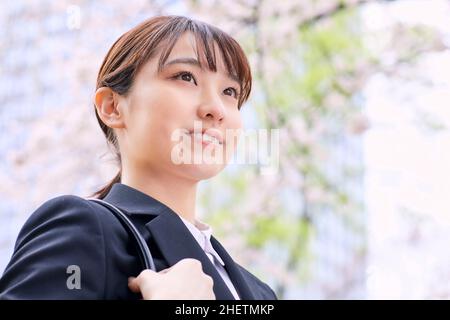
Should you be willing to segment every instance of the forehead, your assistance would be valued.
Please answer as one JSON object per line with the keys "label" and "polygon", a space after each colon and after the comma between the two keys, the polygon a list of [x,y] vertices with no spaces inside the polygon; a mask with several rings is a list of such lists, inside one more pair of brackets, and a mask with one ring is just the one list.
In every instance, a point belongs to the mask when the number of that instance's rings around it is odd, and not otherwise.
{"label": "forehead", "polygon": [[[205,53],[206,49],[202,47],[202,46],[191,32],[186,32],[178,38],[163,65],[166,65],[172,61],[176,59],[185,58],[192,58],[198,60],[202,68],[208,69],[208,64],[207,57]],[[210,54],[215,58],[216,64],[217,72],[222,73],[226,75],[229,73],[226,67],[220,50],[216,42],[211,49],[215,50]]]}
{"label": "forehead", "polygon": [[173,47],[169,55],[169,59],[171,56],[172,58],[178,54],[184,54],[189,53],[196,54],[197,50],[197,47],[196,40],[193,34],[189,32],[186,32],[180,36]]}

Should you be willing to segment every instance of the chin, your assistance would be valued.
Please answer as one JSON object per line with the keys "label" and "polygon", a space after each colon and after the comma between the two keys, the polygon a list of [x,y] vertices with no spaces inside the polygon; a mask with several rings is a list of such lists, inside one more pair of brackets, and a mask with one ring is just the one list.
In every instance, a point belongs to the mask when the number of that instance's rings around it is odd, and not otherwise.
{"label": "chin", "polygon": [[184,164],[179,166],[178,171],[184,176],[197,181],[209,179],[217,175],[224,169],[225,165],[213,164]]}

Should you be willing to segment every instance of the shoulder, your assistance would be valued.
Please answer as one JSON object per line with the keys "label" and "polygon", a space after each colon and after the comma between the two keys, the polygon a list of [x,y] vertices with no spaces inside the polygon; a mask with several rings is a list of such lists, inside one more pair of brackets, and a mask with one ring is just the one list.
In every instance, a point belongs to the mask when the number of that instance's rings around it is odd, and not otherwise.
{"label": "shoulder", "polygon": [[60,219],[71,217],[71,218],[75,217],[84,220],[98,220],[100,217],[99,212],[103,211],[103,207],[97,205],[93,202],[76,195],[61,195],[48,200],[42,204],[31,214],[26,223],[32,223],[55,218]]}
{"label": "shoulder", "polygon": [[[110,245],[119,236],[113,234],[114,227],[125,233],[120,227],[115,225],[115,217],[112,217],[99,206],[86,199],[73,195],[64,195],[50,199],[38,207],[30,216],[22,227],[17,238],[13,254],[0,280],[0,299],[97,299],[105,297],[108,289],[107,275],[109,267],[107,261],[111,255]],[[68,267],[76,265],[81,272],[81,290],[69,290],[66,282],[68,278]]]}
{"label": "shoulder", "polygon": [[[88,200],[75,195],[61,195],[48,200],[35,209],[25,223],[25,226],[40,224],[44,222],[58,222],[62,223],[67,222],[69,218],[71,223],[77,221],[82,222],[86,220],[92,222],[97,219],[94,213],[94,208]],[[71,220],[75,219],[75,221]]]}
{"label": "shoulder", "polygon": [[[116,217],[105,207],[97,203],[75,195],[61,195],[46,201],[33,212],[22,227],[17,238],[14,250],[16,254],[22,251],[27,252],[31,250],[46,248],[47,255],[61,259],[65,256],[76,257],[82,257],[86,256],[93,261],[97,261],[98,265],[117,259],[121,253],[125,252],[129,241],[127,232]],[[105,264],[103,272],[111,271],[110,263]]]}
{"label": "shoulder", "polygon": [[257,290],[254,290],[256,300],[277,300],[277,297],[275,293],[269,285],[262,281],[249,271],[240,265],[236,264],[239,269],[250,284],[251,284],[252,288],[257,288]]}
{"label": "shoulder", "polygon": [[[116,229],[121,231],[120,223],[104,207],[86,199],[75,195],[61,195],[48,200],[42,204],[32,213],[23,226],[19,234],[16,244],[15,251],[31,237],[37,236],[41,232],[50,233],[48,232],[58,233],[54,236],[67,237],[75,240],[81,236],[87,234],[91,237],[99,236],[106,232],[113,231],[104,229]],[[102,237],[96,240],[103,241]]]}
{"label": "shoulder", "polygon": [[23,226],[16,241],[15,250],[18,250],[23,245],[31,240],[44,234],[47,235],[52,234],[57,238],[69,238],[73,240],[79,239],[81,234],[87,234],[100,236],[102,232],[102,225],[98,211],[88,200],[75,195],[62,195],[48,200],[42,204],[32,213]]}

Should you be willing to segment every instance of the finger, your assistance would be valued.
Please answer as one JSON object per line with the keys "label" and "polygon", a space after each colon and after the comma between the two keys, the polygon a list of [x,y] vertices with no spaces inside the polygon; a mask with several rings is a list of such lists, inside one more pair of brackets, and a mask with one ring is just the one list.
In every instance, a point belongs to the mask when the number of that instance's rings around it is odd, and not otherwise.
{"label": "finger", "polygon": [[128,280],[128,286],[130,290],[136,293],[139,293],[140,291],[140,287],[138,278],[133,277],[129,277]]}
{"label": "finger", "polygon": [[160,271],[159,272],[159,273],[164,274],[171,270],[173,267],[174,266],[167,268]]}

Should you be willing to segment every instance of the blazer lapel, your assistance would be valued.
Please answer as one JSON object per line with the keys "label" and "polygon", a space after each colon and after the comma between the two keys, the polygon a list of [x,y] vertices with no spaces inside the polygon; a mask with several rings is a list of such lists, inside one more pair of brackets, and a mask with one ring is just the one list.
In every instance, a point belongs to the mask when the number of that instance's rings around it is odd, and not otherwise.
{"label": "blazer lapel", "polygon": [[[150,241],[154,241],[159,248],[164,258],[169,265],[173,265],[185,258],[193,258],[201,261],[204,272],[213,278],[214,282],[213,289],[217,300],[233,300],[234,298],[230,291],[212,263],[176,213],[159,201],[140,191],[124,184],[120,183],[115,183],[104,199],[105,200],[117,206],[131,216],[138,215],[151,217],[150,222],[146,223],[145,227],[150,233]],[[226,251],[214,237],[211,237],[211,243],[224,262],[225,266],[230,278],[239,294],[242,299],[255,299],[245,281],[244,277],[235,263]]]}
{"label": "blazer lapel", "polygon": [[239,294],[242,300],[254,300],[255,298],[242,273],[239,269],[237,265],[225,249],[219,242],[219,241],[211,235],[211,243],[215,250],[221,257],[224,262],[226,271],[227,271],[230,278],[235,287]]}
{"label": "blazer lapel", "polygon": [[177,215],[170,212],[163,212],[145,225],[151,234],[151,238],[155,241],[161,252],[164,257],[171,266],[185,258],[193,258],[198,260],[202,263],[203,271],[214,279],[213,289],[217,300],[234,300],[233,296],[220,275],[205,253]]}

